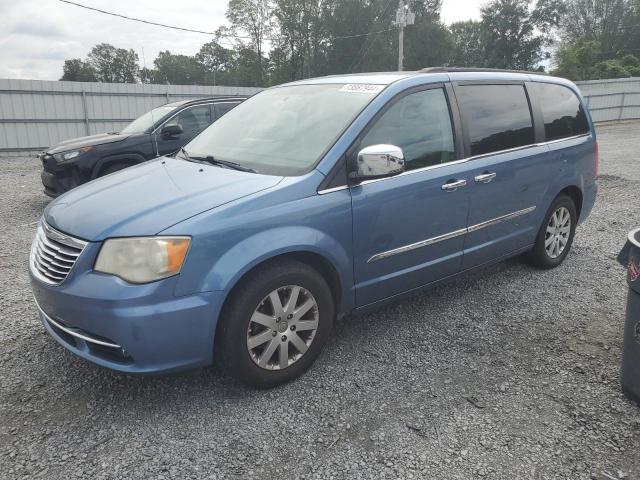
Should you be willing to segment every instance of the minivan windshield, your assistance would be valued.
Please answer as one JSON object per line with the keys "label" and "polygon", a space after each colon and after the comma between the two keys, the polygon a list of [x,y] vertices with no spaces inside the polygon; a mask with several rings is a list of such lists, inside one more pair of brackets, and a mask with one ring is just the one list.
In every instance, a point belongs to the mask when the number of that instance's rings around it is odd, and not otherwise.
{"label": "minivan windshield", "polygon": [[162,117],[176,109],[176,106],[160,106],[142,115],[125,127],[121,132],[126,134],[139,133],[145,132],[149,129]]}
{"label": "minivan windshield", "polygon": [[243,102],[213,124],[184,147],[190,157],[197,158],[212,157],[216,160],[231,162],[263,174],[290,176],[301,175],[309,171],[349,124],[383,87],[375,85],[331,84],[316,84],[312,85],[293,85],[268,89]]}

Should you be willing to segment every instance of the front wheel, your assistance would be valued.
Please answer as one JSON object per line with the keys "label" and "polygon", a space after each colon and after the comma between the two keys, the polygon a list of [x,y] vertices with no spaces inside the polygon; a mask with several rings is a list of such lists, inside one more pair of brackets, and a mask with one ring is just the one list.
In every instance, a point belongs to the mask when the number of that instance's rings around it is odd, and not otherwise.
{"label": "front wheel", "polygon": [[536,241],[533,249],[529,255],[529,261],[535,266],[545,269],[553,268],[561,264],[569,253],[573,240],[577,223],[577,213],[573,200],[568,196],[563,194],[556,198],[549,209],[536,238]]}
{"label": "front wheel", "polygon": [[330,289],[321,275],[306,264],[291,259],[259,267],[235,288],[221,315],[216,335],[215,347],[217,360],[227,373],[248,385],[265,388],[284,383],[300,375],[309,368],[320,353],[328,337],[334,318],[334,304]]}

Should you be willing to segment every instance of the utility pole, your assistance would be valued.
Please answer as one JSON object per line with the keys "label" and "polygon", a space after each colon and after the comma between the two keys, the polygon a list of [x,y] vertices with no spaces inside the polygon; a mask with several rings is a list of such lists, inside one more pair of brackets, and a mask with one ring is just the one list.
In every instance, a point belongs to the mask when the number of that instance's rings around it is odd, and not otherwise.
{"label": "utility pole", "polygon": [[398,65],[398,70],[402,72],[404,61],[404,28],[408,25],[413,25],[415,22],[415,14],[409,10],[409,6],[405,4],[405,0],[399,0],[399,5],[396,14],[396,24],[399,28],[399,42]]}

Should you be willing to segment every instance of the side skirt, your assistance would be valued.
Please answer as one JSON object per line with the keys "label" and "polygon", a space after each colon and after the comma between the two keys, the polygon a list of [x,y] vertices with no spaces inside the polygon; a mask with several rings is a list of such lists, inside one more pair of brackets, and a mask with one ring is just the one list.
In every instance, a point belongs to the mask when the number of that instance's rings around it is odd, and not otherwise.
{"label": "side skirt", "polygon": [[443,283],[471,272],[503,261],[534,249],[532,244],[505,255],[456,273],[435,281],[375,302],[370,304],[355,308],[351,313],[353,315],[361,315],[377,309],[385,305],[399,301],[408,297],[414,296],[417,292],[425,291]]}

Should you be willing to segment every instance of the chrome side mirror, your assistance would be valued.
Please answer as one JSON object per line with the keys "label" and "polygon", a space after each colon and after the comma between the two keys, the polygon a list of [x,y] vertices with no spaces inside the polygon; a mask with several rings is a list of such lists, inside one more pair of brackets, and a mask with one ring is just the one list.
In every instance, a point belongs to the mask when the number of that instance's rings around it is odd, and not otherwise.
{"label": "chrome side mirror", "polygon": [[381,178],[395,175],[403,172],[405,165],[403,152],[401,148],[393,145],[383,144],[367,146],[358,153],[356,165],[356,170],[350,173],[349,178],[356,182],[371,179]]}

